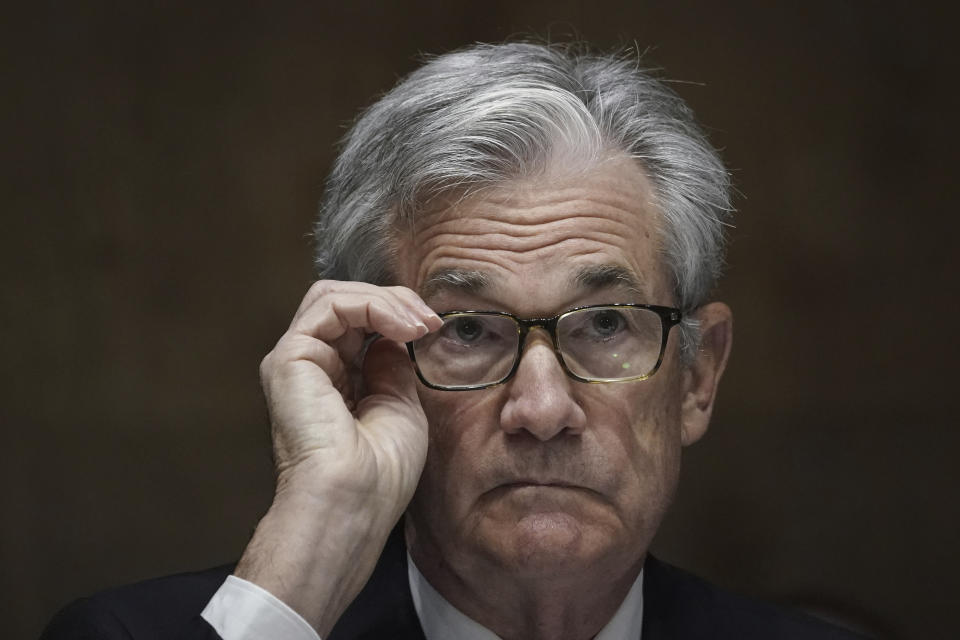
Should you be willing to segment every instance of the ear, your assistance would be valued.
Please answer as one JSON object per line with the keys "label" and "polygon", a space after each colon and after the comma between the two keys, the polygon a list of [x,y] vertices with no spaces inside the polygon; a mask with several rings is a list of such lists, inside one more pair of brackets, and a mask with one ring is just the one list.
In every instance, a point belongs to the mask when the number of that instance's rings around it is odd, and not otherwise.
{"label": "ear", "polygon": [[725,303],[713,302],[700,307],[695,314],[700,323],[701,341],[694,360],[688,367],[684,374],[684,389],[683,393],[681,439],[683,446],[689,445],[700,439],[707,430],[712,412],[719,382],[726,365],[732,344],[732,329],[733,321],[731,309]]}

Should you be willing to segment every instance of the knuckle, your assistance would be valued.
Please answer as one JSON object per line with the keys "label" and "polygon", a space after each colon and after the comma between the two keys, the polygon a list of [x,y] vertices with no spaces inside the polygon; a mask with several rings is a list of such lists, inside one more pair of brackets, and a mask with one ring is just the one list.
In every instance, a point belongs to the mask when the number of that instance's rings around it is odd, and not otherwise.
{"label": "knuckle", "polygon": [[272,356],[273,352],[271,351],[262,358],[259,365],[259,371],[262,378],[271,368],[272,362]]}
{"label": "knuckle", "polygon": [[313,283],[308,290],[304,298],[319,298],[329,293],[335,285],[336,281],[328,280],[318,280]]}
{"label": "knuckle", "polygon": [[319,280],[312,285],[307,297],[312,301],[310,306],[319,307],[332,307],[339,304],[374,298],[382,297],[382,288],[371,284],[360,282],[328,280]]}
{"label": "knuckle", "polygon": [[302,333],[287,333],[281,341],[283,344],[284,361],[307,353],[314,349],[317,343],[322,343],[322,341]]}
{"label": "knuckle", "polygon": [[273,370],[285,367],[296,361],[305,360],[312,362],[323,368],[330,366],[331,361],[337,358],[337,353],[335,348],[326,342],[305,334],[294,333],[286,335],[281,341],[271,359],[270,369]]}
{"label": "knuckle", "polygon": [[276,349],[266,355],[261,361],[259,367],[259,379],[261,387],[269,398],[271,385],[276,378],[277,374]]}
{"label": "knuckle", "polygon": [[397,285],[387,287],[388,290],[398,296],[405,299],[419,299],[419,296],[411,289],[405,286]]}
{"label": "knuckle", "polygon": [[380,288],[365,282],[336,280],[325,279],[316,281],[312,284],[310,290],[315,293],[323,294],[334,293],[356,293],[360,291],[374,290]]}
{"label": "knuckle", "polygon": [[311,286],[311,290],[321,292],[329,290],[337,281],[326,279],[322,279],[314,282]]}

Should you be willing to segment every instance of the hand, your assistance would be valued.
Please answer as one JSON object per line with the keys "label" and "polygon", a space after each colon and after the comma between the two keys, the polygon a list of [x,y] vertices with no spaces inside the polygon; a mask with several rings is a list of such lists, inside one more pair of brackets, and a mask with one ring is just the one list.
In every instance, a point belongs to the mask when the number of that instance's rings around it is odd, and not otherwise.
{"label": "hand", "polygon": [[[294,608],[318,629],[323,637],[368,578],[390,530],[407,506],[421,473],[427,449],[427,422],[417,396],[415,375],[402,344],[440,327],[443,321],[412,291],[402,287],[379,287],[365,283],[320,281],[310,288],[287,331],[261,364],[261,377],[270,415],[277,476],[277,492],[269,513],[263,518],[235,573],[262,586]],[[370,346],[359,372],[365,339],[374,332],[383,336]]]}
{"label": "hand", "polygon": [[[278,490],[337,491],[367,499],[374,497],[401,501],[394,521],[399,517],[416,486],[426,452],[426,421],[416,393],[416,379],[404,348],[398,344],[417,338],[442,325],[442,321],[414,292],[403,287],[382,287],[356,282],[319,281],[309,289],[287,332],[261,363],[261,378],[271,418],[275,459],[278,475]],[[366,337],[378,332],[383,338],[374,342],[366,355],[363,377],[358,370]]]}

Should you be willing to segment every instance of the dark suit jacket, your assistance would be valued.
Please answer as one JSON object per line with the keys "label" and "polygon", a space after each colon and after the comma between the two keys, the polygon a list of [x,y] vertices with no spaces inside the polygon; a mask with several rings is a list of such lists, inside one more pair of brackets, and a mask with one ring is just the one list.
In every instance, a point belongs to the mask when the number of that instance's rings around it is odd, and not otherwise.
{"label": "dark suit jacket", "polygon": [[[849,640],[856,636],[811,618],[724,592],[695,577],[648,556],[643,583],[644,605],[642,640],[699,639]],[[107,591],[72,603],[57,614],[42,635],[41,640],[156,640],[177,639],[186,640],[215,639],[220,638],[200,616],[205,605],[232,571],[233,564],[200,572],[165,577]],[[368,583],[343,615],[327,640],[425,640],[414,608],[407,576],[407,554],[399,526],[389,540]]]}

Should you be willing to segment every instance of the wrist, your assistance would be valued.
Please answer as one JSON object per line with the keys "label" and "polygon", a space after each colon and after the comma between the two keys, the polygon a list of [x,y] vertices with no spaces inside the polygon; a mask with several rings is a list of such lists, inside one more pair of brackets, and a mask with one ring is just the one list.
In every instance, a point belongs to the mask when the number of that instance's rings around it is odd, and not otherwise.
{"label": "wrist", "polygon": [[265,589],[292,608],[317,630],[321,637],[326,637],[336,621],[368,579],[384,546],[392,524],[386,525],[366,511],[313,491],[301,491],[297,486],[289,486],[286,490],[278,492],[272,505],[260,522],[235,571],[236,575]]}
{"label": "wrist", "polygon": [[325,522],[333,520],[355,529],[356,534],[377,529],[386,537],[403,513],[410,498],[402,488],[387,480],[389,475],[377,471],[375,466],[367,466],[335,460],[309,458],[278,471],[274,500],[271,508],[288,512],[301,512],[305,517],[313,516]]}

